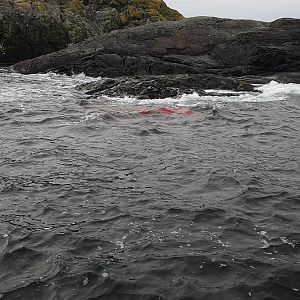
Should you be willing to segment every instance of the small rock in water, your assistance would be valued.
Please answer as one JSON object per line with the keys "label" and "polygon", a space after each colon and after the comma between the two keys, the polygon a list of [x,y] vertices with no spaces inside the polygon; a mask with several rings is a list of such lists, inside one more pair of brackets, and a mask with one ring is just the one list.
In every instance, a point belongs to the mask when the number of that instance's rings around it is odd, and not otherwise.
{"label": "small rock in water", "polygon": [[105,270],[102,274],[102,277],[105,278],[109,277],[109,275]]}

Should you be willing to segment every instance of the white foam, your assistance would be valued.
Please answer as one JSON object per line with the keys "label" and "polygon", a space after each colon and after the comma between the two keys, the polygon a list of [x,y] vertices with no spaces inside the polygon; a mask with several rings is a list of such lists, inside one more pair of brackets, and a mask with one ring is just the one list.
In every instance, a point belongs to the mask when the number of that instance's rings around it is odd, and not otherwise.
{"label": "white foam", "polygon": [[[24,75],[17,73],[0,72],[0,103],[10,102],[17,103],[19,107],[23,109],[27,102],[43,102],[49,105],[57,100],[61,103],[63,101],[74,101],[83,97],[83,92],[74,90],[77,85],[92,82],[100,78],[94,78],[81,74],[70,76],[53,73]],[[99,97],[99,101],[109,106],[118,106],[122,105],[137,106],[185,106],[194,107],[199,105],[216,103],[233,102],[254,102],[283,101],[287,99],[292,95],[300,95],[300,84],[284,84],[273,81],[264,85],[254,85],[257,91],[249,93],[229,91],[230,90],[207,90],[206,92],[214,93],[219,95],[203,96],[196,93],[190,94],[185,94],[177,98],[153,99],[137,99],[133,97]],[[229,97],[225,94],[231,94]]]}
{"label": "white foam", "polygon": [[263,85],[257,88],[260,91],[264,93],[262,94],[274,96],[277,95],[287,95],[285,94],[292,95],[290,94],[300,95],[300,84],[288,83],[287,84],[279,83],[275,81],[271,81],[269,84]]}
{"label": "white foam", "polygon": [[63,99],[74,98],[74,94],[78,93],[75,89],[76,86],[81,84],[91,82],[100,78],[92,78],[81,74],[70,76],[53,73],[24,75],[17,73],[4,73],[6,72],[0,74],[0,103],[3,102],[25,103],[29,101],[40,101],[46,99],[56,99],[54,98]]}
{"label": "white foam", "polygon": [[89,280],[88,276],[85,276],[83,280],[83,286],[84,286],[88,285],[89,281]]}
{"label": "white foam", "polygon": [[[217,96],[213,95],[209,96],[202,96],[196,93],[190,94],[184,94],[180,97],[176,98],[154,99],[137,99],[133,97],[99,97],[99,99],[104,99],[115,105],[123,104],[129,105],[152,106],[150,105],[177,106],[196,106],[200,104],[215,102],[258,102],[281,101],[285,100],[292,95],[300,95],[300,84],[295,84],[291,83],[285,84],[272,81],[270,83],[263,85],[255,85],[256,92],[236,92],[228,90],[206,90],[206,92],[219,94]],[[231,94],[230,96],[226,96],[226,94]]]}
{"label": "white foam", "polygon": [[289,241],[288,240],[286,237],[280,237],[280,238],[282,242],[287,244],[291,246],[293,248],[297,247],[296,246],[295,244]]}
{"label": "white foam", "polygon": [[158,105],[156,104],[163,105],[173,106],[178,105],[185,105],[188,103],[194,102],[195,101],[199,101],[199,98],[201,98],[198,93],[195,93],[191,94],[183,94],[181,97],[177,98],[152,99],[139,99],[132,97],[111,97],[105,96],[103,97],[99,97],[99,99],[105,99],[119,104],[134,105],[146,106],[153,105]]}
{"label": "white foam", "polygon": [[215,89],[208,89],[210,90],[205,90],[205,92],[209,93],[213,93],[221,95],[232,94],[237,94],[235,95],[243,94],[246,92],[238,91],[223,90]]}

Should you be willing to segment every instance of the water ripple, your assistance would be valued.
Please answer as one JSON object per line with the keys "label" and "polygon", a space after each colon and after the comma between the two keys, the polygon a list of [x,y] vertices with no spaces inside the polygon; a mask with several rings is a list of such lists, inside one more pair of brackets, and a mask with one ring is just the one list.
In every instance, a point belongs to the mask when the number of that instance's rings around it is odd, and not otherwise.
{"label": "water ripple", "polygon": [[[91,299],[120,300],[255,299],[299,299],[300,225],[299,113],[300,107],[299,86],[273,83],[260,87],[261,93],[229,97],[200,97],[196,94],[162,101],[127,99],[89,99],[74,89],[75,85],[93,80],[82,75],[70,77],[52,74],[26,76],[13,73],[0,72],[0,135],[1,139],[0,154],[0,298],[8,300],[20,299],[75,300]],[[193,113],[188,115],[172,114],[141,114],[145,110],[159,110],[164,105],[188,108]]]}

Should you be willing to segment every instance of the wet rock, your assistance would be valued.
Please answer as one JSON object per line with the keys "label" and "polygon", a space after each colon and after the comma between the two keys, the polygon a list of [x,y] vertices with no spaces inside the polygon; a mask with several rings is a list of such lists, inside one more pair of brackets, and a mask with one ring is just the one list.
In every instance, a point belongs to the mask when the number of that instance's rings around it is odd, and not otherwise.
{"label": "wet rock", "polygon": [[[226,73],[228,74],[241,75],[245,73],[263,74],[285,72],[299,72],[300,68],[300,20],[294,19],[280,19],[264,26],[256,28],[253,30],[239,34],[227,41],[216,46],[212,52],[212,56],[219,59],[224,65],[230,68]],[[240,65],[240,69],[236,68]]]}
{"label": "wet rock", "polygon": [[[227,76],[268,75],[280,72],[299,72],[300,62],[300,20],[294,19],[283,19],[270,23],[246,20],[236,20],[202,17],[197,17],[175,22],[160,22],[105,34],[72,46],[64,50],[14,65],[15,70],[26,74],[31,73],[53,71],[69,74],[82,72],[91,76],[116,77],[123,76],[179,74],[217,74]],[[145,91],[147,96],[158,93],[150,89]],[[177,92],[171,89],[166,92],[171,95]]]}
{"label": "wet rock", "polygon": [[15,70],[25,73],[46,72],[50,70],[68,74],[84,72],[86,75],[111,77],[150,74],[154,75],[187,73],[200,73],[204,71],[219,69],[224,65],[215,57],[210,54],[216,46],[225,42],[242,32],[247,32],[258,27],[263,27],[266,23],[255,21],[246,21],[201,17],[175,22],[160,22],[113,32],[92,38],[84,42],[71,46],[67,49],[44,56],[15,65]]}
{"label": "wet rock", "polygon": [[215,75],[207,75],[193,74],[189,75],[185,74],[179,74],[177,75],[144,76],[130,77],[123,77],[103,79],[78,86],[77,88],[85,92],[86,94],[95,96],[126,97],[124,96],[134,97],[140,99],[155,99],[181,97],[184,94],[191,94],[195,92],[201,95],[206,95],[204,89],[214,89],[219,88],[238,91],[252,91],[253,89],[252,85],[240,82],[236,80]]}

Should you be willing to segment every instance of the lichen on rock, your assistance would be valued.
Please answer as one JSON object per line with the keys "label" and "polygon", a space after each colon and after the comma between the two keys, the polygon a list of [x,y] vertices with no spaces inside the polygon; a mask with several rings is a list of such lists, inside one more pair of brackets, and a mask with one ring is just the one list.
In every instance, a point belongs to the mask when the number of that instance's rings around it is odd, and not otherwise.
{"label": "lichen on rock", "polygon": [[118,29],[141,25],[151,22],[177,20],[183,19],[183,16],[176,11],[169,8],[163,0],[1,0],[0,7],[0,63],[11,63],[48,53],[65,48],[68,44],[80,42],[92,36]]}

